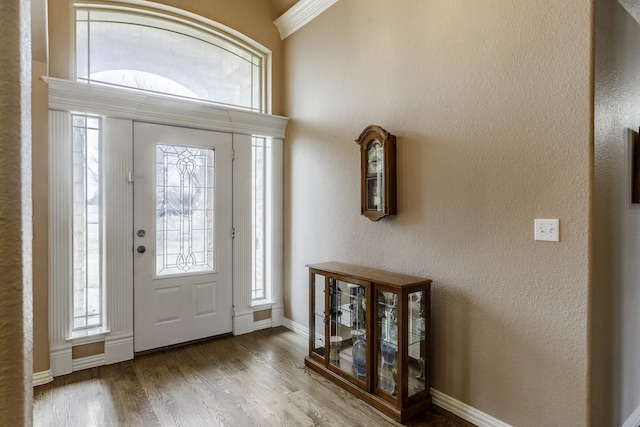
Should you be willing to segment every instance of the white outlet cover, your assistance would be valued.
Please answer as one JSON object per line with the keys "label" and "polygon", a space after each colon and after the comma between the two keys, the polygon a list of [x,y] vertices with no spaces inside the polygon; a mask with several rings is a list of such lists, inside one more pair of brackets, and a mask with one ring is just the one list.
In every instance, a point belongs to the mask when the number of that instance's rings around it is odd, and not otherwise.
{"label": "white outlet cover", "polygon": [[540,241],[548,241],[559,242],[559,219],[534,219],[534,239]]}

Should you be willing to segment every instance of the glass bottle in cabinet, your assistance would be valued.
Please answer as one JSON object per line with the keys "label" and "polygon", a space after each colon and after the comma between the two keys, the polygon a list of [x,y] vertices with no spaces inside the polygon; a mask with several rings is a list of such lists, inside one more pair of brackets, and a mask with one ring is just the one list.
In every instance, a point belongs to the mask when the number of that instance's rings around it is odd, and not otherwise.
{"label": "glass bottle in cabinet", "polygon": [[397,367],[398,343],[398,295],[395,293],[379,290],[377,292],[377,341],[379,344],[376,349],[377,371],[377,380],[376,385],[379,390],[392,396],[397,396],[397,376],[398,372]]}
{"label": "glass bottle in cabinet", "polygon": [[369,351],[367,345],[367,303],[369,283],[343,277],[310,273],[310,290],[312,294],[310,310],[312,314],[310,329],[310,357],[324,366],[328,369],[362,387],[368,387],[369,376],[367,372],[368,355]]}
{"label": "glass bottle in cabinet", "polygon": [[428,322],[425,316],[428,314],[427,306],[429,302],[428,292],[424,291],[410,292],[407,297],[408,317],[408,346],[407,350],[408,358],[408,396],[410,400],[415,395],[424,392],[426,388],[427,372],[428,368],[427,361],[427,338],[429,335]]}

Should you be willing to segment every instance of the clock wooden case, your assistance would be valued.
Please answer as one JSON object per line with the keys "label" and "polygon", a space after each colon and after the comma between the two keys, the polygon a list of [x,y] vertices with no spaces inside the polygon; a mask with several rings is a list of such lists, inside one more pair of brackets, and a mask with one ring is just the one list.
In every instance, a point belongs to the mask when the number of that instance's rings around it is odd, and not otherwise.
{"label": "clock wooden case", "polygon": [[373,221],[377,221],[386,216],[397,214],[396,167],[396,137],[379,126],[371,125],[364,130],[356,141],[360,146],[361,160],[361,214]]}

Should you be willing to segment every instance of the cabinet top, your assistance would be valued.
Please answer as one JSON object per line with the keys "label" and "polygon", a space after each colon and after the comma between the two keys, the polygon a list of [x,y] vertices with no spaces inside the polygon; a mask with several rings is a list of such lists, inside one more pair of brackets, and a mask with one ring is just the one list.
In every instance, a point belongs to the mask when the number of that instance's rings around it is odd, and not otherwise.
{"label": "cabinet top", "polygon": [[348,276],[365,281],[397,287],[402,287],[429,284],[433,281],[427,279],[378,269],[338,262],[323,262],[325,263],[308,264],[306,267],[320,271]]}

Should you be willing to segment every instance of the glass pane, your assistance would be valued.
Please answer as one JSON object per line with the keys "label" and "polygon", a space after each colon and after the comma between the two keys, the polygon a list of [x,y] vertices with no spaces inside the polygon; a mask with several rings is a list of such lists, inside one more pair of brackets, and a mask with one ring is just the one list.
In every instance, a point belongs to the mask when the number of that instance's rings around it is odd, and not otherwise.
{"label": "glass pane", "polygon": [[76,78],[80,80],[86,80],[89,74],[88,71],[88,23],[77,20],[76,27]]}
{"label": "glass pane", "polygon": [[252,260],[252,299],[254,300],[266,298],[265,292],[266,288],[265,284],[266,278],[264,269],[265,269],[266,219],[266,200],[265,196],[266,172],[266,138],[261,138],[253,137],[252,142],[252,251],[253,255]]}
{"label": "glass pane", "polygon": [[220,104],[261,111],[261,105],[255,105],[255,84],[261,94],[262,78],[255,79],[254,52],[227,37],[206,29],[175,20],[131,11],[125,12],[102,10],[91,10],[89,22],[80,20],[81,9],[77,9],[76,59],[78,79],[85,79],[92,82],[127,87],[135,89],[211,101]]}
{"label": "glass pane", "polygon": [[329,279],[330,301],[329,323],[330,329],[330,363],[344,371],[362,380],[366,379],[366,288],[355,284],[333,279]]}
{"label": "glass pane", "polygon": [[312,352],[324,359],[325,354],[325,317],[324,313],[325,299],[325,277],[317,274],[312,275],[312,286],[311,290],[313,297],[313,325],[311,325],[312,331],[313,347]]}
{"label": "glass pane", "polygon": [[252,103],[252,109],[255,111],[262,111],[261,100],[261,86],[260,82],[262,81],[261,73],[261,69],[259,65],[258,66],[254,65],[252,68],[253,81],[252,84],[252,94],[253,98]]}
{"label": "glass pane", "polygon": [[378,333],[378,341],[380,344],[376,350],[377,356],[377,366],[378,370],[377,387],[389,394],[395,396],[397,393],[397,377],[398,373],[397,368],[398,332],[398,295],[394,293],[382,291],[378,291],[377,299]]}
{"label": "glass pane", "polygon": [[408,317],[408,359],[409,363],[408,370],[408,394],[411,396],[425,390],[425,369],[426,333],[425,306],[426,301],[423,297],[423,291],[419,291],[408,294],[408,308],[409,312]]}
{"label": "glass pane", "polygon": [[157,149],[156,206],[156,272],[157,276],[176,274],[215,271],[215,219],[214,150],[183,146],[159,144]]}
{"label": "glass pane", "polygon": [[367,146],[367,174],[366,183],[367,187],[366,210],[373,211],[382,211],[384,207],[384,191],[381,189],[384,181],[383,172],[383,148],[378,140],[374,140]]}
{"label": "glass pane", "polygon": [[74,316],[73,329],[101,326],[102,298],[101,261],[101,219],[100,119],[96,117],[89,117],[82,115],[72,115],[73,129],[73,202],[72,206],[73,212],[73,310]]}

